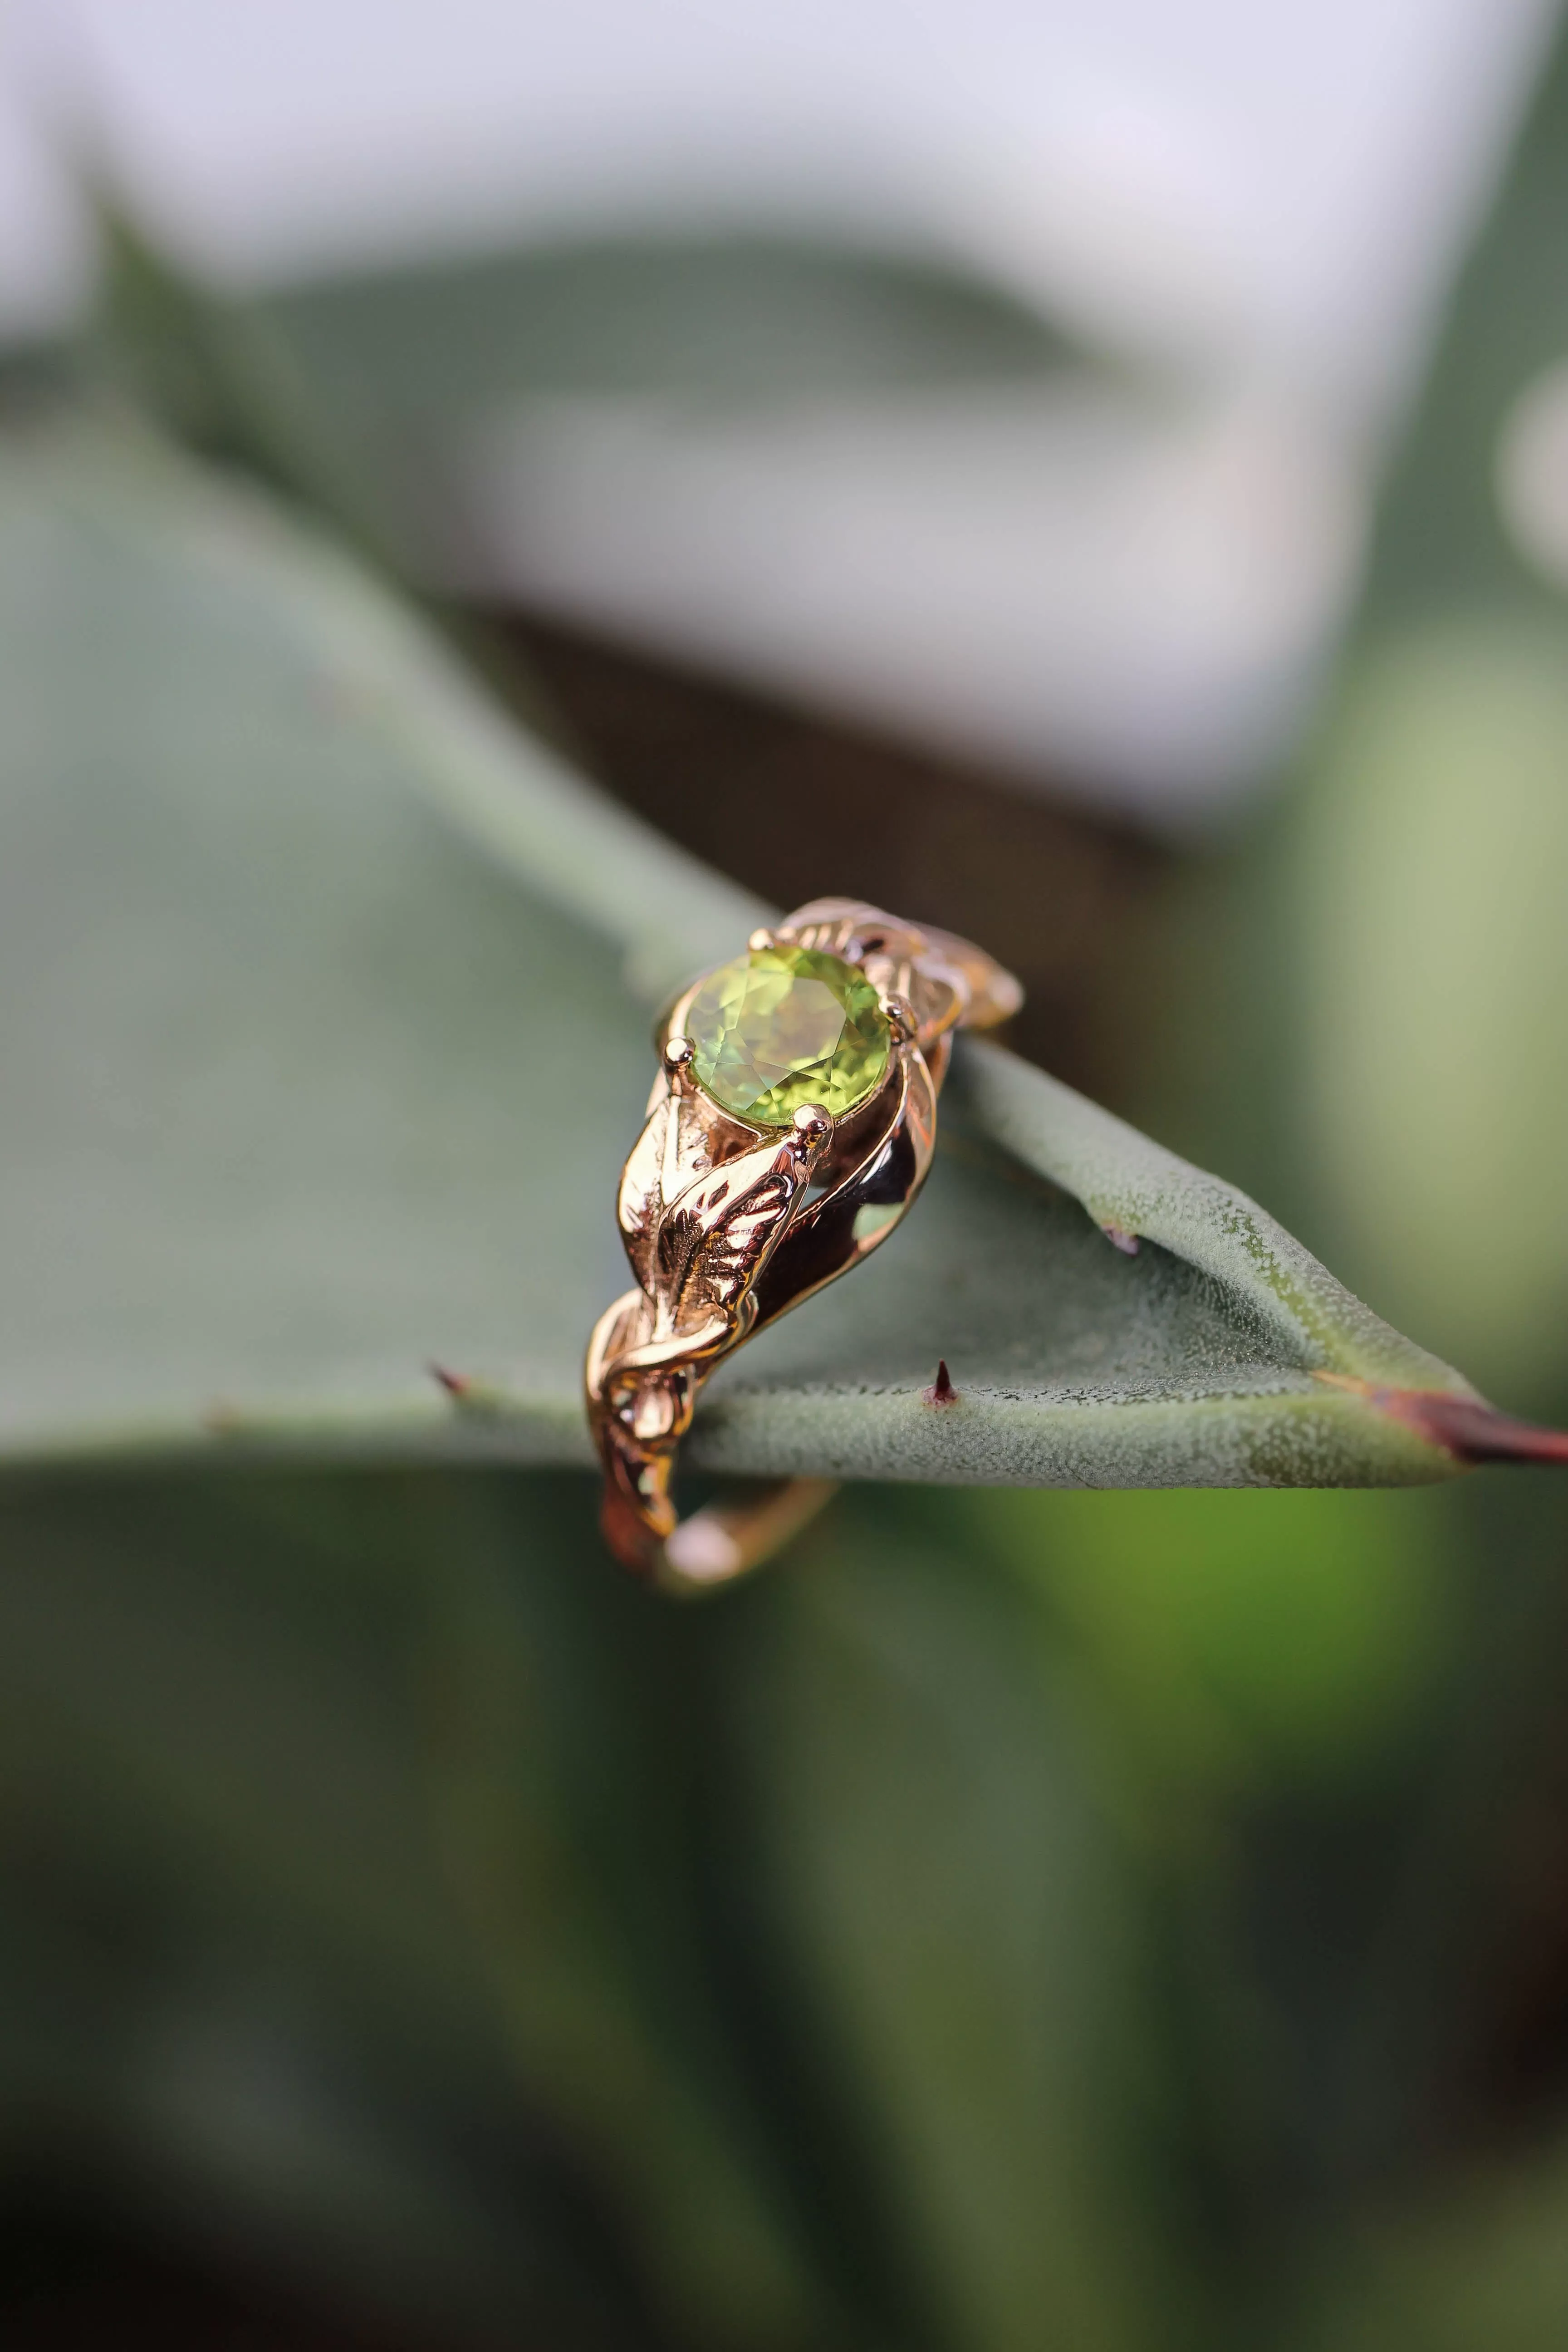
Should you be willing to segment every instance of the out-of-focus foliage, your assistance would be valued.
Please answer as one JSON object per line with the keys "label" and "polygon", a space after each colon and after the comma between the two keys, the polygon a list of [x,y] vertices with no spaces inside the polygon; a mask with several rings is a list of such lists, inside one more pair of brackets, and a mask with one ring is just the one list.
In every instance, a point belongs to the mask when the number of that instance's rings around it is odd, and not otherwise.
{"label": "out-of-focus foliage", "polygon": [[1205,1804],[1288,1783],[1354,1783],[1403,1738],[1428,1692],[1451,1637],[1452,1532],[1443,1507],[1347,1502],[1334,1495],[1216,1503],[1197,1492],[1176,1497],[1075,1496],[1048,1505],[1012,1492],[978,1499],[970,1507],[979,1526],[1037,1594],[1084,1669],[1104,1679],[1135,1748],[1131,1761],[1166,1798],[1184,1789]]}
{"label": "out-of-focus foliage", "polygon": [[[1390,484],[1362,626],[1337,707],[1280,835],[1287,995],[1298,1010],[1304,1082],[1279,1137],[1299,1174],[1291,1203],[1363,1284],[1436,1346],[1452,1345],[1519,1402],[1556,1413],[1568,1397],[1568,1229],[1561,1179],[1568,1102],[1563,908],[1568,904],[1568,626],[1559,575],[1540,559],[1563,496],[1549,449],[1521,452],[1521,418],[1568,350],[1568,51],[1561,40],[1495,213],[1467,267],[1432,378]],[[1568,2324],[1563,2095],[1565,1949],[1557,1922],[1563,1879],[1563,1512],[1560,1489],[1503,1495],[1484,1486],[1448,1512],[1469,1559],[1459,1640],[1469,1664],[1410,1835],[1368,2060],[1392,2062],[1405,2087],[1405,2134],[1428,2142],[1356,2212],[1342,2248],[1330,2252],[1307,2346],[1458,2347],[1483,2342],[1525,2352],[1561,2342]],[[1418,1181],[1394,1174],[1394,1150],[1413,1153]]]}
{"label": "out-of-focus foliage", "polygon": [[1533,555],[1532,502],[1548,520],[1562,495],[1550,450],[1523,468],[1513,454],[1521,406],[1568,352],[1568,75],[1560,60],[1548,75],[1494,220],[1468,264],[1437,365],[1389,488],[1361,629],[1340,698],[1283,841],[1306,1078],[1289,1148],[1311,1178],[1296,1196],[1331,1246],[1348,1253],[1354,1278],[1436,1346],[1463,1349],[1483,1381],[1510,1381],[1512,1400],[1555,1410],[1568,1390],[1568,1228],[1558,1175],[1568,1141],[1568,617],[1562,591]]}
{"label": "out-of-focus foliage", "polygon": [[782,402],[1036,384],[1092,362],[1034,311],[959,272],[917,257],[764,238],[568,241],[241,299],[197,291],[122,221],[107,223],[111,257],[100,334],[101,362],[145,404],[195,446],[242,460],[304,494],[405,577],[463,558],[465,488],[454,472],[461,438],[533,402],[633,397],[712,422]]}
{"label": "out-of-focus foliage", "polygon": [[773,2343],[809,2326],[816,2302],[730,2050],[697,1899],[704,1757],[669,1617],[588,1554],[578,1482],[511,1485],[475,1474],[464,1481],[216,1479],[13,1490],[5,1502],[4,1770],[7,1797],[5,2067],[13,2163],[129,2164],[153,2199],[188,2201],[203,2229],[223,2228],[237,2204],[253,2230],[388,2303],[454,2320],[566,2326],[573,2340],[643,2341],[656,2308],[689,2340]]}
{"label": "out-of-focus foliage", "polygon": [[1375,1293],[1515,1395],[1551,1398],[1562,1374],[1568,1315],[1568,1225],[1557,1171],[1568,1160],[1568,683],[1563,628],[1488,615],[1402,627],[1364,663],[1344,709],[1294,863],[1303,910],[1310,1108],[1315,1159],[1357,1265],[1375,1272]]}

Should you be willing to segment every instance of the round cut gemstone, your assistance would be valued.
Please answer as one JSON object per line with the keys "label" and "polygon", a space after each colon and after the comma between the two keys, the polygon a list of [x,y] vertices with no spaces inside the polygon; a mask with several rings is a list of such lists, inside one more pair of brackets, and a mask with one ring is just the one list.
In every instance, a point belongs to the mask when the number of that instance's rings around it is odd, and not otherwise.
{"label": "round cut gemstone", "polygon": [[783,1126],[805,1104],[821,1104],[837,1118],[868,1097],[882,1081],[889,1053],[889,1031],[875,991],[861,971],[831,954],[784,945],[753,950],[710,973],[695,992],[685,1024],[694,1050],[690,1068],[700,1085],[723,1108],[755,1126]]}

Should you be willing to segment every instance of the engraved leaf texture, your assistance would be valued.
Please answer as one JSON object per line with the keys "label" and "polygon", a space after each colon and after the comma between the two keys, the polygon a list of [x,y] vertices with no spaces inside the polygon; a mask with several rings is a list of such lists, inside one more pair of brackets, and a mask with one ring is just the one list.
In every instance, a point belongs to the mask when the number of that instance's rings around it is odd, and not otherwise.
{"label": "engraved leaf texture", "polygon": [[661,1076],[650,1103],[647,1122],[628,1153],[617,1204],[618,1218],[629,1261],[639,1284],[651,1294],[656,1282],[655,1250],[660,1220],[669,1202],[710,1165],[706,1129],[697,1118],[682,1118]]}
{"label": "engraved leaf texture", "polygon": [[[0,1449],[14,1462],[147,1447],[587,1463],[578,1380],[586,1330],[624,1284],[613,1202],[647,1094],[649,1005],[735,947],[765,909],[628,817],[522,732],[396,600],[281,511],[118,427],[69,423],[16,432],[0,453],[0,984],[8,1147],[0,1162]],[[1469,1393],[1458,1377],[1383,1325],[1257,1208],[1003,1052],[960,1051],[926,1193],[889,1246],[725,1368],[694,1428],[690,1458],[726,1469],[1072,1485],[1420,1480],[1455,1466],[1432,1422],[1383,1409],[1384,1392]],[[731,1224],[689,1197],[702,1245],[671,1224],[668,1270],[683,1300],[727,1283],[777,1208],[765,1188]],[[427,1377],[432,1360],[466,1379],[488,1409],[466,1412]],[[937,1414],[921,1402],[939,1356],[950,1363],[960,1402]],[[1132,1256],[1105,1240],[1106,1221],[1145,1238]]]}
{"label": "engraved leaf texture", "polygon": [[668,1206],[658,1223],[654,1288],[662,1312],[676,1329],[705,1320],[712,1307],[731,1307],[765,1260],[805,1181],[785,1148],[771,1144],[736,1159],[699,1179]]}

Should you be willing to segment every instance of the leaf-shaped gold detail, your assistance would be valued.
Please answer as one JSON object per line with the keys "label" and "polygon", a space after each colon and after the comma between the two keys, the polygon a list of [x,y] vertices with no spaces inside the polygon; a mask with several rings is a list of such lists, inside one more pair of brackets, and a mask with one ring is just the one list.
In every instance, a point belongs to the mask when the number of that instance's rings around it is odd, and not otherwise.
{"label": "leaf-shaped gold detail", "polygon": [[807,1181],[805,1160],[789,1143],[751,1152],[699,1179],[663,1214],[655,1244],[653,1290],[662,1321],[676,1330],[704,1318],[716,1307],[733,1309],[760,1271]]}

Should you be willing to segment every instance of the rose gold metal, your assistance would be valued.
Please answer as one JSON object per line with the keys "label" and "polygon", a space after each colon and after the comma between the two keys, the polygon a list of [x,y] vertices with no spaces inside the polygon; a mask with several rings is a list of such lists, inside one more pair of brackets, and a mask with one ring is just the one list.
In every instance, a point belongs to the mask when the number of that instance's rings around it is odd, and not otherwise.
{"label": "rose gold metal", "polygon": [[918,1025],[912,1009],[905,997],[890,992],[881,999],[881,1008],[896,1044],[905,1044],[918,1035]]}
{"label": "rose gold metal", "polygon": [[936,1103],[957,1027],[989,1027],[1018,1009],[1020,984],[980,950],[947,933],[910,924],[859,901],[824,898],[751,938],[752,948],[779,944],[820,950],[861,966],[889,1019],[890,1047],[886,1076],[872,1096],[836,1122],[821,1105],[803,1105],[788,1128],[762,1129],[733,1117],[705,1093],[689,1068],[693,1049],[683,1024],[700,981],[685,990],[662,1024],[661,1060],[641,1134],[624,1168],[616,1213],[637,1285],[605,1310],[590,1339],[585,1368],[586,1408],[606,1473],[602,1517],[606,1540],[626,1566],[678,1592],[704,1591],[761,1563],[828,1498],[833,1486],[819,1480],[785,1480],[744,1507],[712,1507],[679,1523],[670,1490],[676,1458],[703,1382],[747,1338],[859,1263],[894,1230],[922,1184],[935,1147]]}

